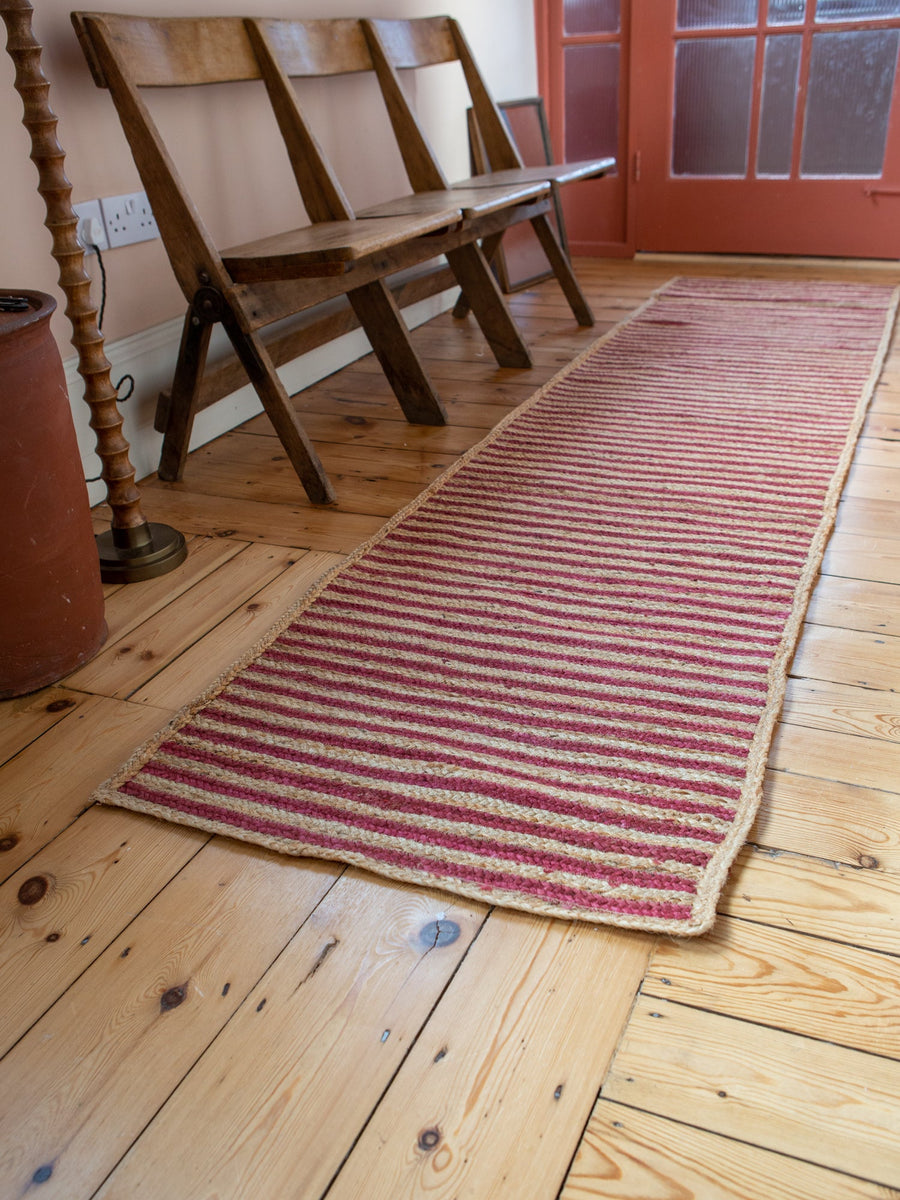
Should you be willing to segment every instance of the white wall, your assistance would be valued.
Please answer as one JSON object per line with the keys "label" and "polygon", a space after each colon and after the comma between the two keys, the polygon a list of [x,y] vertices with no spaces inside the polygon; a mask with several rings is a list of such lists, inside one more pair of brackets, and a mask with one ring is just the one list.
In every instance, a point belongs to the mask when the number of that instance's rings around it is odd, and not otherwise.
{"label": "white wall", "polygon": [[[234,244],[306,222],[261,85],[235,85],[198,90],[187,105],[176,93],[157,93],[153,107],[207,225],[221,245]],[[160,240],[106,252],[108,295],[104,332],[115,378],[128,369],[137,376],[137,394],[123,409],[138,477],[155,468],[159,440],[150,428],[156,393],[172,374],[184,301],[173,278]],[[50,82],[50,103],[57,116],[74,202],[137,190],[142,187],[108,95],[94,86],[69,21],[70,0],[34,0],[33,32],[44,47],[43,68]],[[266,16],[424,16],[443,11],[459,19],[496,97],[502,100],[536,93],[533,0],[266,0]],[[4,171],[0,229],[0,286],[50,292],[60,305],[52,326],[64,360],[73,355],[49,232],[43,226],[45,214],[14,82],[13,62],[5,54],[0,57],[0,147]],[[376,202],[406,190],[405,177],[374,79],[363,77],[302,82],[301,100],[353,203]],[[414,86],[417,109],[450,177],[469,173],[464,114],[467,95],[456,65],[422,71]],[[246,0],[118,1],[109,10],[161,14],[247,14]],[[354,335],[340,346],[326,349],[295,369],[291,382],[295,388],[365,352],[367,343]],[[203,415],[199,432],[203,441],[256,411],[255,398],[247,392]],[[96,467],[79,378],[69,369],[74,414],[89,473]],[[417,315],[424,320],[436,310],[432,304]],[[102,489],[93,488],[91,500],[102,498]],[[87,260],[96,280],[96,259]]]}

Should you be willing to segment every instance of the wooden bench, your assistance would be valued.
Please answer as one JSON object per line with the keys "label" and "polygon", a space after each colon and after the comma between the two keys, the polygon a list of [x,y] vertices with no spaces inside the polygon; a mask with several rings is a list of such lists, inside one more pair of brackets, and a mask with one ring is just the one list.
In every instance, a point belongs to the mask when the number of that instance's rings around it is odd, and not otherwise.
{"label": "wooden bench", "polygon": [[[607,158],[525,167],[457,20],[442,16],[431,18],[362,20],[363,25],[411,184],[415,192],[444,187],[457,188],[512,186],[542,180],[557,190],[561,185],[604,175],[615,168],[615,159]],[[469,91],[473,113],[490,170],[450,185],[402,86],[398,72],[455,61],[460,63]],[[550,265],[580,325],[593,325],[593,315],[546,211],[529,218]],[[502,229],[484,239],[484,253],[490,260],[504,235]],[[465,306],[458,305],[456,311],[460,315]]]}
{"label": "wooden bench", "polygon": [[462,288],[500,366],[530,367],[531,357],[477,242],[518,221],[549,209],[550,189],[546,180],[521,181],[474,188],[437,188],[414,192],[355,212],[301,112],[291,80],[375,72],[361,23],[353,18],[313,19],[247,19],[246,24],[294,169],[295,179],[312,220],[354,219],[369,220],[447,211],[448,206],[460,209],[461,221],[453,240],[443,247],[451,271]]}
{"label": "wooden bench", "polygon": [[[97,85],[109,88],[157,221],[170,263],[188,304],[170,398],[161,408],[165,426],[159,475],[168,480],[182,477],[192,424],[201,403],[219,398],[202,384],[211,328],[221,322],[312,503],[330,503],[335,493],[277,375],[276,364],[306,335],[295,326],[283,334],[282,322],[344,296],[369,339],[408,420],[438,425],[446,420],[442,406],[413,348],[387,278],[445,255],[457,261],[455,271],[498,358],[510,365],[528,365],[530,357],[476,241],[500,231],[508,221],[505,210],[545,212],[550,203],[547,183],[505,185],[486,200],[437,188],[438,194],[357,219],[304,118],[286,75],[257,23],[239,18],[154,18],[75,12],[72,19]],[[194,86],[265,79],[311,224],[225,250],[218,248],[200,217],[141,94],[143,88]],[[263,330],[279,324],[276,340],[264,338]],[[234,377],[228,366],[218,378]]]}

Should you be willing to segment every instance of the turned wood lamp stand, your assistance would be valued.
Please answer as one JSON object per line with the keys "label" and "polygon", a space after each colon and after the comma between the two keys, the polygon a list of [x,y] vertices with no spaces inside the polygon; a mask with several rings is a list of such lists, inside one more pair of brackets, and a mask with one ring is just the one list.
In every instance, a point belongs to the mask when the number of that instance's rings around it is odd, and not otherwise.
{"label": "turned wood lamp stand", "polygon": [[97,536],[102,580],[116,583],[135,582],[167,573],[184,561],[187,551],[184,535],[167,525],[147,522],[143,514],[117,402],[117,393],[110,380],[111,365],[104,354],[104,341],[97,322],[97,309],[90,297],[91,280],[84,268],[84,252],[77,239],[77,218],[71,204],[71,185],[64,172],[64,154],[56,135],[57,119],[48,102],[49,83],[41,68],[41,46],[32,35],[32,6],[29,0],[0,0],[0,14],[8,32],[7,49],[16,67],[15,86],[24,104],[23,123],[31,136],[32,154],[39,176],[38,190],[48,209],[45,223],[52,235],[52,253],[59,266],[59,284],[67,298],[66,311],[72,326],[72,341],[79,358],[78,370],[85,382],[85,399],[91,410],[90,424],[96,435],[96,448],[112,514],[111,529]]}

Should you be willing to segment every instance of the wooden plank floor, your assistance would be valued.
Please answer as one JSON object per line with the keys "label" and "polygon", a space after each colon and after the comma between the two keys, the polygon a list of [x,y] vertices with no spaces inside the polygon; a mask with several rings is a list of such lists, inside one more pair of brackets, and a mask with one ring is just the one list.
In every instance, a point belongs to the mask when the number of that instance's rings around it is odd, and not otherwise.
{"label": "wooden plank floor", "polygon": [[93,661],[47,690],[0,705],[0,1096],[0,1197],[328,1200],[684,1200],[900,1197],[900,341],[891,352],[859,448],[794,668],[759,821],[730,879],[713,933],[690,942],[540,919],[378,879],[334,864],[293,860],[123,811],[88,807],[90,792],[133,748],[253,644],[283,610],[573,356],[676,273],[900,281],[900,267],[879,264],[655,259],[577,265],[599,320],[593,332],[578,329],[553,283],[516,296],[512,304],[535,353],[531,371],[496,370],[477,329],[446,314],[413,334],[450,412],[451,425],[435,430],[406,424],[371,357],[312,387],[296,400],[341,496],[335,509],[310,508],[264,416],[193,454],[183,485],[145,484],[146,513],[187,532],[191,556],[177,572],[155,581],[106,590],[110,640]]}

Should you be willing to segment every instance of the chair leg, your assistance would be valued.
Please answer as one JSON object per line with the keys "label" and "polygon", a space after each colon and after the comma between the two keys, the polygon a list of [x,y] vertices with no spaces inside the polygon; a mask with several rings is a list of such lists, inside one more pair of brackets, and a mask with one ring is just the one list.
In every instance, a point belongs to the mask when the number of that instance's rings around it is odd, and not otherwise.
{"label": "chair leg", "polygon": [[[481,244],[483,253],[488,263],[492,265],[503,236],[504,230],[483,239]],[[465,318],[472,309],[465,294],[462,290],[452,310],[453,317],[459,319]]]}
{"label": "chair leg", "polygon": [[460,291],[456,301],[452,310],[452,316],[456,319],[462,319],[466,317],[470,311],[470,307],[464,291]]}
{"label": "chair leg", "polygon": [[447,259],[462,290],[466,297],[499,365],[503,367],[529,368],[532,364],[531,355],[512,317],[496,279],[481,248],[473,243],[447,252]]}
{"label": "chair leg", "polygon": [[332,504],[336,496],[316,451],[296,415],[287,392],[278,376],[274,365],[261,340],[255,332],[242,330],[232,311],[224,304],[221,319],[234,348],[312,504]]}
{"label": "chair leg", "polygon": [[444,425],[448,422],[445,409],[411,342],[408,329],[392,294],[382,279],[352,290],[348,294],[348,299],[370,343],[408,421],[415,424]]}
{"label": "chair leg", "polygon": [[163,431],[164,435],[158,472],[159,478],[168,481],[177,481],[183,477],[191,433],[198,406],[200,384],[205,364],[212,325],[197,316],[190,307],[185,318],[180,347]]}
{"label": "chair leg", "polygon": [[594,324],[594,316],[573,272],[570,261],[564,252],[547,214],[531,218],[531,223],[559,283],[578,323],[582,326],[590,326]]}

